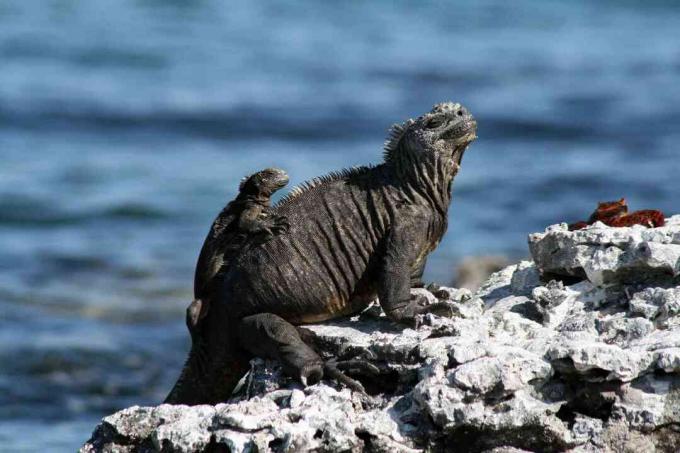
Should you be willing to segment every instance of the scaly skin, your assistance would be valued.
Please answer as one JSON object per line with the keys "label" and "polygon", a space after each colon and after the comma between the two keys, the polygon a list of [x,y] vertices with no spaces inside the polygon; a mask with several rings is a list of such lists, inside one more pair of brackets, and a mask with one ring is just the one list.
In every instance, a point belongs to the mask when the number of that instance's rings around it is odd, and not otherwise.
{"label": "scaly skin", "polygon": [[187,404],[216,403],[227,399],[236,383],[245,371],[250,356],[278,359],[287,373],[306,384],[316,382],[325,374],[347,383],[338,372],[342,364],[323,361],[300,337],[295,325],[322,321],[360,312],[377,296],[387,316],[398,323],[414,326],[419,315],[431,311],[443,311],[441,306],[422,306],[410,297],[410,283],[420,278],[427,255],[435,249],[447,228],[447,215],[453,178],[457,174],[464,151],[476,135],[476,122],[461,104],[444,103],[418,118],[394,127],[387,143],[384,164],[345,171],[321,178],[294,192],[273,208],[273,213],[289,219],[290,231],[238,253],[223,278],[223,285],[203,321],[205,325],[193,343],[186,365],[166,402]]}

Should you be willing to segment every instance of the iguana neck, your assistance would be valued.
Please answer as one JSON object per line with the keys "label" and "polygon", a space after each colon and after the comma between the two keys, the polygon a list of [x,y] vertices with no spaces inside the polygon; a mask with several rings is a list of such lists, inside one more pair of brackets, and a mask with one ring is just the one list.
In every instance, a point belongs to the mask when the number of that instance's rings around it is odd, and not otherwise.
{"label": "iguana neck", "polygon": [[249,194],[239,193],[232,203],[235,203],[239,205],[260,205],[264,207],[270,207],[270,194],[265,194],[261,193],[257,194]]}
{"label": "iguana neck", "polygon": [[387,162],[393,169],[404,190],[404,194],[411,198],[422,198],[438,212],[446,217],[451,198],[452,182],[457,170],[458,164],[448,156],[439,156],[434,153],[417,153],[409,151],[404,144],[399,144],[399,151],[394,154],[398,157]]}

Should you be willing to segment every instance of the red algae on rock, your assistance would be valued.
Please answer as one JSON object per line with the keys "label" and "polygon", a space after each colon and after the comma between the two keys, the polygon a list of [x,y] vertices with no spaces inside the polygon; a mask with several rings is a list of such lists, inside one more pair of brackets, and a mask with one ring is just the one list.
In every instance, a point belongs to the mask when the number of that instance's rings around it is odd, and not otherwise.
{"label": "red algae on rock", "polygon": [[629,227],[635,225],[641,225],[652,228],[665,225],[665,218],[664,213],[658,210],[639,210],[628,214],[628,207],[625,198],[621,198],[620,200],[607,202],[599,202],[597,208],[591,215],[587,221],[579,221],[569,225],[569,230],[572,231],[582,229],[599,221],[609,226],[616,227]]}

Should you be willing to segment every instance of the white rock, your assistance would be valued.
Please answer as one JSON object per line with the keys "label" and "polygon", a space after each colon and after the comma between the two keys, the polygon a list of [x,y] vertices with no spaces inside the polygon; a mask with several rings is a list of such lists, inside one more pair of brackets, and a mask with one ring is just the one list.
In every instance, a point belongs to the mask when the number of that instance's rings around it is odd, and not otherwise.
{"label": "white rock", "polygon": [[373,362],[382,373],[378,376],[354,376],[363,381],[371,396],[355,394],[327,380],[302,390],[299,384],[284,376],[275,361],[252,360],[250,394],[236,395],[229,404],[190,407],[162,405],[154,408],[131,407],[103,419],[81,452],[142,450],[150,447],[181,452],[203,450],[210,444],[236,451],[365,451],[408,452],[459,448],[463,451],[517,452],[522,451],[619,452],[673,451],[680,443],[680,434],[674,427],[680,426],[680,288],[675,278],[680,260],[680,216],[673,216],[663,228],[609,228],[599,223],[580,231],[568,232],[566,225],[555,225],[530,236],[530,249],[537,264],[526,261],[508,267],[490,276],[475,294],[453,288],[441,288],[433,294],[422,288],[413,290],[426,304],[444,300],[454,306],[452,319],[427,314],[417,331],[393,324],[376,306],[360,316],[306,327],[312,344],[327,357],[359,358]]}
{"label": "white rock", "polygon": [[599,222],[583,230],[568,231],[565,224],[549,226],[544,233],[534,233],[529,236],[529,247],[533,258],[542,273],[581,277],[587,277],[592,283],[597,285],[620,280],[641,280],[648,276],[656,276],[665,274],[676,275],[680,272],[680,225],[677,221],[677,216],[673,216],[666,226],[650,229],[640,226],[624,228],[614,228],[608,227]]}

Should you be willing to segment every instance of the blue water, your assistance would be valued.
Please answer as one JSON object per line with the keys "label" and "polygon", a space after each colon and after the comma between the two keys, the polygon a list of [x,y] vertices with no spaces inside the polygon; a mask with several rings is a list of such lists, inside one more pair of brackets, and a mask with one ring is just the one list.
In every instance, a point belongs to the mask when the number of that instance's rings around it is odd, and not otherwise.
{"label": "blue water", "polygon": [[243,2],[160,0],[107,2],[103,0],[0,1],[0,451],[74,451],[88,436],[100,417],[131,404],[158,404],[175,380],[188,346],[183,311],[190,299],[194,262],[212,218],[233,195],[242,175],[271,165],[288,170],[292,185],[334,169],[380,161],[382,141],[390,124],[421,113],[443,99],[463,102],[479,120],[479,139],[469,150],[455,184],[449,233],[429,262],[428,278],[447,284],[458,260],[467,255],[499,253],[520,257],[526,254],[526,234],[553,222],[585,218],[598,201],[626,196],[632,209],[658,208],[670,213],[680,212],[680,31],[680,6],[677,2],[479,1],[464,4],[387,2]]}

